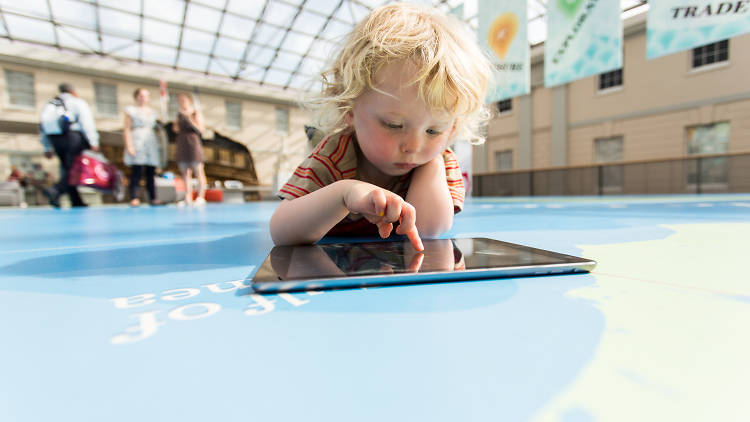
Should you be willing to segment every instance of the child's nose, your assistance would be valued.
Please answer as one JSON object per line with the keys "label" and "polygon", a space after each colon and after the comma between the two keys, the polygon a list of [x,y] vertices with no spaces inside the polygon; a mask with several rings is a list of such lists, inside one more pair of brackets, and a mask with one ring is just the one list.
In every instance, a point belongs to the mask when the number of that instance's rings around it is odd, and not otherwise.
{"label": "child's nose", "polygon": [[401,145],[401,149],[402,153],[412,153],[417,152],[422,141],[419,133],[410,132],[405,134],[402,140]]}

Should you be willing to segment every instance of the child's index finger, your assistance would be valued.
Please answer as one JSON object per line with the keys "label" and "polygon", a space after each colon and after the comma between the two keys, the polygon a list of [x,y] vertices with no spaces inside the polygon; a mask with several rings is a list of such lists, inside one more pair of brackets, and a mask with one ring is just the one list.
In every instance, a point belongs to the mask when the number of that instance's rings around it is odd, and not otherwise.
{"label": "child's index finger", "polygon": [[424,247],[420,237],[416,228],[414,229],[409,231],[405,233],[410,242],[416,251],[420,252],[424,252]]}

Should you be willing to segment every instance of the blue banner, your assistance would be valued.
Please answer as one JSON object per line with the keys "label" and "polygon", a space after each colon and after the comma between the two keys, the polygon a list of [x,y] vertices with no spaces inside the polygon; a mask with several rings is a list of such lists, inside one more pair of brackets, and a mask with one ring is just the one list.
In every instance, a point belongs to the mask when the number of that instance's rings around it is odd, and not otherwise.
{"label": "blue banner", "polygon": [[622,68],[622,24],[620,16],[620,2],[608,0],[549,0],[547,4],[548,33],[545,45],[545,86],[555,86],[586,77]]}
{"label": "blue banner", "polygon": [[487,51],[494,68],[495,84],[489,88],[486,101],[490,103],[530,93],[530,57],[527,30],[527,1],[518,1],[478,0],[478,37],[480,45]]}
{"label": "blue banner", "polygon": [[683,0],[660,0],[655,2],[650,2],[647,18],[647,58],[654,58],[726,39],[743,33],[750,32],[750,1],[746,0],[724,2],[704,0],[691,0],[689,3]]}

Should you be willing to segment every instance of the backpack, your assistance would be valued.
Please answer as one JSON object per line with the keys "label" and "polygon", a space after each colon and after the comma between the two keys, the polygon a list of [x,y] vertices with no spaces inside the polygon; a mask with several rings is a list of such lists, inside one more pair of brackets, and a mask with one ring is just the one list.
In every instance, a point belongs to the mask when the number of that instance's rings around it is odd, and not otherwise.
{"label": "backpack", "polygon": [[46,104],[42,110],[40,127],[42,132],[46,135],[62,135],[67,134],[70,128],[71,124],[77,121],[68,110],[63,100],[59,97],[55,97]]}

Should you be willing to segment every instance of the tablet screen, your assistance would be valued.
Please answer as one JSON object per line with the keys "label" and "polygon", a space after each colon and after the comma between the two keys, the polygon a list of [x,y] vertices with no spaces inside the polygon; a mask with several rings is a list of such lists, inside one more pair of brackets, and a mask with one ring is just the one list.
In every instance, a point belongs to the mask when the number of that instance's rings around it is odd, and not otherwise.
{"label": "tablet screen", "polygon": [[339,243],[296,246],[275,246],[266,261],[252,278],[255,283],[318,279],[379,276],[412,273],[436,273],[478,271],[491,269],[590,262],[580,258],[515,244],[482,238],[462,239],[429,239],[423,241],[425,249],[422,253],[416,252],[408,241],[384,241],[353,243]]}

